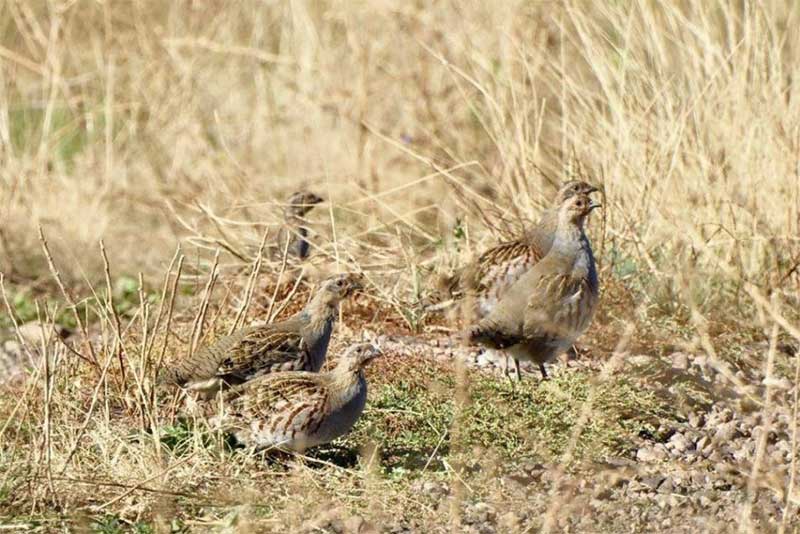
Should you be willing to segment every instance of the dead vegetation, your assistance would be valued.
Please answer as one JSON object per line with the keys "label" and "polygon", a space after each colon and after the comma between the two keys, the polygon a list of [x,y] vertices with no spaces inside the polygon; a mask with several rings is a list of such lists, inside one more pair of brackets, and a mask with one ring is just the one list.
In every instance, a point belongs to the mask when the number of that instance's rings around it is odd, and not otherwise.
{"label": "dead vegetation", "polygon": [[[800,43],[795,35],[800,6],[785,0],[757,2],[441,2],[425,6],[400,2],[56,2],[8,0],[0,14],[0,259],[4,353],[22,362],[14,379],[4,381],[0,412],[0,524],[41,531],[157,532],[208,531],[438,532],[627,531],[791,531],[797,528],[798,291],[800,287],[800,116],[796,80]],[[155,394],[151,384],[158,366],[241,324],[290,314],[305,302],[310,283],[329,271],[364,271],[371,291],[344,308],[332,353],[365,330],[420,340],[404,352],[402,344],[372,371],[369,411],[350,439],[307,457],[268,461],[231,448],[201,420],[180,415],[178,400]],[[435,276],[535,218],[575,160],[603,187],[605,209],[589,225],[601,269],[602,301],[578,367],[561,367],[552,383],[527,382],[515,390],[477,361],[448,357],[449,322],[423,310]],[[302,266],[260,252],[277,237],[283,200],[302,185],[327,199],[311,215],[312,257]],[[72,330],[65,340],[54,335],[55,325]]]}

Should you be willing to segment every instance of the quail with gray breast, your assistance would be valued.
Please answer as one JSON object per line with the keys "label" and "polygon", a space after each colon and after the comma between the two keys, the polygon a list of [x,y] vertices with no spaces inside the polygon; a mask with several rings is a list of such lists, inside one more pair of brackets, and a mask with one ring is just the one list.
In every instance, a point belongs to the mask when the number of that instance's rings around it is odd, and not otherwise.
{"label": "quail with gray breast", "polygon": [[565,199],[557,210],[556,227],[548,253],[514,283],[489,313],[467,331],[468,342],[492,349],[505,351],[514,358],[519,378],[519,360],[531,361],[538,364],[544,378],[548,377],[544,364],[568,349],[588,327],[594,314],[599,296],[599,283],[590,243],[584,232],[584,223],[590,212],[599,206],[586,194],[578,194]]}
{"label": "quail with gray breast", "polygon": [[[491,312],[513,284],[548,253],[553,242],[558,220],[558,207],[567,199],[580,194],[590,195],[599,189],[583,180],[569,180],[562,184],[555,197],[553,207],[544,212],[538,223],[528,230],[518,239],[501,243],[485,251],[475,260],[465,266],[453,276],[444,278],[440,284],[448,295],[459,302],[461,315],[469,322],[483,318]],[[509,375],[508,359],[506,358],[505,372]]]}
{"label": "quail with gray breast", "polygon": [[581,194],[586,195],[598,191],[596,187],[579,180],[570,180],[562,185],[555,198],[554,207],[544,212],[538,224],[527,230],[521,238],[499,244],[485,251],[474,261],[464,267],[444,284],[452,297],[456,298],[467,296],[466,303],[475,309],[465,310],[467,317],[480,319],[488,315],[514,283],[549,252],[553,242],[558,222],[558,208],[568,199]]}
{"label": "quail with gray breast", "polygon": [[286,320],[270,324],[249,326],[220,339],[211,345],[200,349],[191,356],[163,369],[159,377],[159,385],[176,385],[199,393],[206,398],[224,387],[243,383],[264,374],[288,370],[317,372],[323,365],[341,301],[363,287],[361,276],[356,274],[340,274],[325,279],[303,310]]}
{"label": "quail with gray breast", "polygon": [[330,442],[349,433],[363,412],[367,398],[367,385],[363,370],[367,363],[381,353],[373,343],[360,343],[350,347],[339,359],[337,366],[332,371],[320,373],[300,372],[285,372],[267,375],[232,389],[226,395],[223,414],[215,419],[212,424],[234,435],[238,442],[258,450],[273,449],[300,452],[312,447]]}

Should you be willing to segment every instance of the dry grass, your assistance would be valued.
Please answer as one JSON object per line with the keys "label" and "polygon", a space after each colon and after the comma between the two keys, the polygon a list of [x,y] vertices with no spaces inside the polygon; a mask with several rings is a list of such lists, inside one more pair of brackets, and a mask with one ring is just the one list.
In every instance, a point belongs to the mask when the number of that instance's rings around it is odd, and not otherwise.
{"label": "dry grass", "polygon": [[[14,323],[38,318],[78,329],[69,342],[24,348],[39,363],[27,381],[10,385],[0,404],[0,513],[3,521],[36,523],[46,530],[61,524],[151,524],[156,531],[185,528],[297,529],[316,512],[341,506],[378,524],[412,509],[415,524],[445,531],[451,514],[417,501],[407,476],[388,476],[368,442],[357,464],[343,467],[319,458],[266,469],[261,460],[225,450],[220,439],[174,419],[170,402],[150,389],[156,367],[240,323],[294,310],[315,278],[330,270],[362,269],[373,286],[370,296],[347,308],[340,341],[366,328],[380,332],[434,332],[437,319],[423,316],[415,304],[428,295],[432,275],[450,268],[539,213],[570,161],[578,161],[604,189],[604,213],[590,224],[604,287],[603,306],[589,335],[594,357],[618,365],[611,356],[622,337],[620,352],[703,352],[720,363],[726,386],[766,415],[777,401],[761,380],[775,374],[796,379],[799,366],[774,351],[777,344],[800,342],[800,113],[798,87],[800,5],[791,1],[485,2],[306,2],[72,2],[7,0],[0,16],[0,260],[8,315],[0,320],[13,333]],[[258,254],[265,233],[271,243],[281,222],[280,201],[301,185],[329,199],[313,213],[314,251],[297,287],[297,268]],[[485,472],[465,480],[464,443],[451,443],[438,477],[459,488],[452,494],[507,496]],[[558,529],[553,503],[575,495],[559,484],[536,505],[543,516],[515,529]],[[798,510],[794,466],[789,480],[781,480],[787,527]],[[571,459],[581,436],[558,433],[560,459]],[[579,432],[602,399],[590,394],[577,417]],[[435,370],[425,359],[399,362],[397,372],[416,378],[414,365]],[[764,474],[758,458],[749,473],[751,499]],[[741,347],[771,340],[772,350],[743,351]],[[759,529],[748,507],[740,528]],[[393,386],[389,372],[374,377],[381,387]],[[607,381],[585,378],[591,390]]]}

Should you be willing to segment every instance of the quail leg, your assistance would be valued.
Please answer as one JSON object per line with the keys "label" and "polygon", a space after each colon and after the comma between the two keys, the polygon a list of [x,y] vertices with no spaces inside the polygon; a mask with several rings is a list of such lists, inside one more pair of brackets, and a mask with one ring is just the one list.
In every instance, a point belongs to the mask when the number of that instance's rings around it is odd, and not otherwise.
{"label": "quail leg", "polygon": [[506,352],[505,356],[504,373],[504,375],[511,383],[512,379],[510,371],[510,365],[509,356]]}
{"label": "quail leg", "polygon": [[540,363],[539,366],[540,371],[542,375],[542,379],[545,380],[549,379],[549,377],[547,373],[545,368],[544,363]]}

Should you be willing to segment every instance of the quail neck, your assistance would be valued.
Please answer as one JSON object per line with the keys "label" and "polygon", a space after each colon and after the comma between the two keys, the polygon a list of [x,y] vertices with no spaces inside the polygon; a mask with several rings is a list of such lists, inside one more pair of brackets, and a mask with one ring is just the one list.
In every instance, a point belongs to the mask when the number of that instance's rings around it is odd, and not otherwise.
{"label": "quail neck", "polygon": [[361,288],[360,278],[350,275],[339,275],[327,281],[323,286],[312,298],[301,313],[301,319],[304,324],[304,338],[311,341],[310,349],[312,360],[312,370],[317,371],[322,367],[331,337],[331,333],[339,314],[339,307],[341,300]]}
{"label": "quail neck", "polygon": [[360,398],[362,396],[366,398],[367,385],[363,369],[363,362],[349,354],[341,358],[336,367],[331,371],[330,378],[330,386],[332,391],[336,392],[335,398],[339,398],[342,403],[342,399]]}
{"label": "quail neck", "polygon": [[364,373],[364,368],[367,363],[380,354],[379,349],[370,343],[362,343],[350,347],[339,360],[336,367],[329,374],[329,384],[331,409],[332,413],[352,414],[356,416],[349,425],[353,424],[363,409],[367,393],[367,384]]}
{"label": "quail neck", "polygon": [[284,210],[284,216],[285,224],[280,233],[279,240],[280,254],[285,246],[289,254],[298,258],[303,259],[309,255],[310,245],[308,241],[309,232],[305,216],[318,204],[324,200],[313,193],[305,191],[299,191],[290,196]]}
{"label": "quail neck", "polygon": [[584,235],[584,225],[585,215],[572,213],[563,209],[558,215],[558,225],[554,235],[551,250],[556,253],[560,253],[575,254],[582,246],[581,242]]}
{"label": "quail neck", "polygon": [[338,315],[338,301],[334,304],[323,304],[315,297],[301,313],[301,318],[305,324],[304,331],[304,338],[311,341],[309,348],[311,359],[311,371],[317,371],[322,367],[330,341],[332,331]]}
{"label": "quail neck", "polygon": [[589,211],[579,212],[568,210],[561,210],[558,214],[558,225],[553,237],[553,242],[549,252],[550,255],[574,259],[572,274],[573,278],[587,278],[592,289],[596,292],[597,284],[597,278],[592,251],[584,230],[585,221]]}

